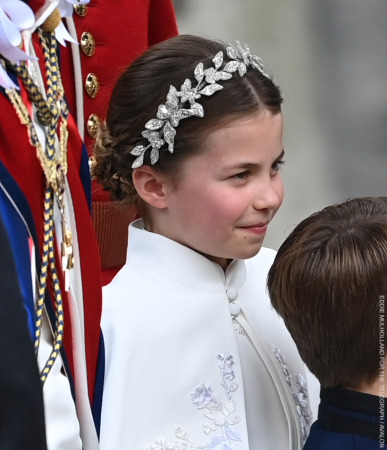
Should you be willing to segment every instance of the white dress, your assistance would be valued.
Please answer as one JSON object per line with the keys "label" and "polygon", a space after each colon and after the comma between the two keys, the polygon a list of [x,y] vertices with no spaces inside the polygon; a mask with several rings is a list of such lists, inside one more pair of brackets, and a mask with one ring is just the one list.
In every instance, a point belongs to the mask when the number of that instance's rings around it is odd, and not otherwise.
{"label": "white dress", "polygon": [[110,284],[104,288],[102,326],[105,341],[106,365],[100,444],[102,450],[174,449],[232,449],[273,450],[300,449],[307,435],[311,419],[303,366],[295,346],[282,321],[273,310],[265,290],[266,275],[276,252],[264,248],[252,260],[234,260],[226,271],[200,254],[165,237],[143,230],[142,220],[130,224],[127,262]]}

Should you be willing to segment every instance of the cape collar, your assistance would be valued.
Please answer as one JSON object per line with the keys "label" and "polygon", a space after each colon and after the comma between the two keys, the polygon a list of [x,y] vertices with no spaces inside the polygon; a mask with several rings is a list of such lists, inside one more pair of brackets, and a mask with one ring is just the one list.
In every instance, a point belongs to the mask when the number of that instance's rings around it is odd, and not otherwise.
{"label": "cape collar", "polygon": [[196,288],[214,291],[218,291],[220,287],[228,289],[239,289],[245,283],[246,275],[246,269],[244,260],[235,260],[231,262],[225,273],[218,264],[211,261],[199,253],[170,239],[158,234],[146,231],[143,227],[144,225],[142,219],[138,219],[129,226],[129,241],[127,255],[126,266],[130,266],[132,262],[138,267],[140,267],[176,281]]}

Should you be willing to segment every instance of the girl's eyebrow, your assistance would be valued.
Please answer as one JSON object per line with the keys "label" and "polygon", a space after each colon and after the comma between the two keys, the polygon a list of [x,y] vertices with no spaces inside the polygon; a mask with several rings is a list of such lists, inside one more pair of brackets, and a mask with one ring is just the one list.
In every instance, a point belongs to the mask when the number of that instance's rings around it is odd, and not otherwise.
{"label": "girl's eyebrow", "polygon": [[[251,169],[259,167],[262,164],[258,163],[244,162],[242,161],[232,166],[232,168],[241,169]],[[285,150],[283,148],[281,152],[275,159],[274,157],[274,161],[277,161],[282,160],[285,154]]]}

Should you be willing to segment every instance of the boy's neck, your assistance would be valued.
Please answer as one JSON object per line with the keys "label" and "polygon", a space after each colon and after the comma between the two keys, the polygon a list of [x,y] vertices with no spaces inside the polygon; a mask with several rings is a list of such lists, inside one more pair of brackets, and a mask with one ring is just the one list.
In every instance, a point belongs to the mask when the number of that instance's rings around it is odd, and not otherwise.
{"label": "boy's neck", "polygon": [[[360,383],[359,385],[348,388],[354,390],[355,390],[360,392],[377,396],[382,397],[387,397],[387,389],[386,380],[383,373],[383,375],[379,376],[373,381]],[[387,377],[387,372],[386,375]]]}

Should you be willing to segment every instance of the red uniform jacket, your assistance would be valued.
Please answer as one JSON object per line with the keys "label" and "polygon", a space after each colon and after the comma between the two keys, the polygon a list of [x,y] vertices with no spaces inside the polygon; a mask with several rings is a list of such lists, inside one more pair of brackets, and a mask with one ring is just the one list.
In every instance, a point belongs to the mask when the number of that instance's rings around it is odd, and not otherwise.
{"label": "red uniform jacket", "polygon": [[[90,156],[93,152],[94,138],[90,133],[95,120],[105,120],[111,93],[117,79],[126,67],[150,46],[177,34],[177,25],[172,0],[117,0],[113,2],[105,0],[92,0],[87,7],[76,8],[73,18],[79,45],[80,64],[73,58],[71,46],[62,49],[61,56],[63,81],[68,102],[75,116],[82,114],[84,119],[84,139]],[[128,224],[137,216],[134,208],[123,211],[112,205],[109,194],[103,191],[98,182],[93,182],[93,220],[100,248],[104,281],[109,281],[111,277],[125,262]],[[74,69],[82,84],[83,110],[76,107],[76,98]],[[72,24],[68,20],[68,27],[71,32]]]}

